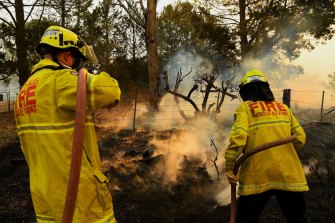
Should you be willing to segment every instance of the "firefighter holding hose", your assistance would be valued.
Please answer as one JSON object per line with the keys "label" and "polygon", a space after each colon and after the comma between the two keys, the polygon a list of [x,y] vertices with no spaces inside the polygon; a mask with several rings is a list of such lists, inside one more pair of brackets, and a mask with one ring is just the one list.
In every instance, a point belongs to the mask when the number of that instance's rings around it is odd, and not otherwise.
{"label": "firefighter holding hose", "polygon": [[[89,60],[94,63],[98,62],[91,46],[88,45],[74,33],[62,27],[56,26],[50,26],[45,32],[36,48],[37,53],[43,58],[32,68],[32,74],[20,91],[15,104],[15,118],[21,146],[29,168],[31,194],[36,215],[37,222],[61,222],[69,178],[69,172],[71,161],[71,151],[74,126],[78,74],[76,70],[81,61]],[[93,120],[90,112],[86,112],[84,127],[84,138],[80,177],[73,218],[73,222],[112,223],[116,222],[114,215],[111,195],[107,187],[107,177],[102,173],[100,160]],[[119,102],[121,93],[117,81],[104,72],[97,75],[86,73],[87,91],[86,110],[113,106]]]}
{"label": "firefighter holding hose", "polygon": [[[237,223],[254,223],[258,222],[260,216],[270,197],[274,195],[287,222],[301,223],[306,222],[304,196],[303,192],[309,190],[303,169],[296,151],[300,150],[304,145],[306,138],[305,132],[288,107],[282,103],[275,100],[266,77],[260,70],[249,70],[242,78],[239,91],[240,95],[244,102],[237,108],[233,125],[230,132],[229,145],[225,153],[225,170],[227,175],[228,181],[232,184],[239,182],[238,193],[240,196],[237,207],[236,220]],[[292,136],[290,135],[296,135],[296,139],[291,143],[284,144],[255,154],[248,158],[240,168],[239,174],[233,174],[233,168],[236,161],[239,156],[263,144],[283,138]]]}

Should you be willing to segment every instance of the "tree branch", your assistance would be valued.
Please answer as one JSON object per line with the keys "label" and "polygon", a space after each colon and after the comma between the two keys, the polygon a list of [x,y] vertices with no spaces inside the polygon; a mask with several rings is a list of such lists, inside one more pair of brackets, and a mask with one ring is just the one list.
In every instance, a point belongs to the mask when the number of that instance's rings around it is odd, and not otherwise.
{"label": "tree branch", "polygon": [[[39,1],[40,0],[36,0],[34,4],[33,2],[33,4],[30,11],[29,12],[25,20],[24,21],[25,24],[32,13],[35,7]],[[44,3],[45,5],[45,0]]]}
{"label": "tree branch", "polygon": [[[161,75],[161,76],[164,80],[166,82],[165,89],[167,92],[173,95],[184,99],[184,100],[189,102],[193,106],[197,113],[201,112],[200,111],[198,107],[193,100],[192,100],[188,97],[176,92],[177,91],[171,91],[169,88],[168,76],[166,71],[164,71]],[[195,90],[192,91],[193,87],[194,89],[195,87],[194,85],[190,92],[192,92]],[[187,94],[190,96],[191,93]]]}
{"label": "tree branch", "polygon": [[180,101],[178,96],[175,96],[174,99],[177,105],[178,109],[179,112],[182,117],[185,121],[190,121],[191,119],[190,117],[186,116],[185,112],[181,109],[180,105]]}
{"label": "tree branch", "polygon": [[[222,80],[222,95],[219,102],[217,103],[217,107],[216,112],[219,113],[220,113],[221,110],[220,110],[224,101],[225,96],[228,88],[227,87],[225,88],[224,89],[223,82]],[[220,91],[218,94],[218,98],[219,100]]]}
{"label": "tree branch", "polygon": [[141,9],[143,13],[144,16],[146,14],[146,10],[143,3],[143,0],[138,1],[140,2]]}
{"label": "tree branch", "polygon": [[[5,3],[4,5],[2,1],[0,1],[0,5],[5,9],[12,19],[16,27],[16,22],[15,18],[12,13],[9,9],[7,5],[6,7]],[[5,20],[1,18],[2,21],[6,21]],[[8,22],[7,20],[7,24],[11,24]]]}
{"label": "tree branch", "polygon": [[[232,99],[236,99],[237,97],[237,96],[228,92],[225,92],[225,96],[226,95],[232,98]],[[208,91],[212,93],[213,92],[224,92],[224,89],[222,89],[216,88],[218,89]],[[205,90],[201,90],[202,91],[199,91],[203,93],[207,91]]]}
{"label": "tree branch", "polygon": [[7,76],[3,77],[0,78],[0,81],[7,79],[8,77],[12,75],[13,74],[7,74]]}
{"label": "tree branch", "polygon": [[220,175],[218,167],[216,163],[216,162],[218,159],[218,150],[214,142],[214,139],[212,138],[210,138],[210,144],[213,149],[214,147],[215,153],[216,151],[215,158],[215,159],[211,161],[215,164],[214,165],[217,173],[217,180],[219,181],[220,178],[219,177]]}
{"label": "tree branch", "polygon": [[210,109],[216,104],[214,103],[213,103],[209,105],[207,111],[208,115],[210,113]]}
{"label": "tree branch", "polygon": [[191,105],[192,103],[192,105],[198,114],[200,111],[200,110],[193,100],[179,93],[169,90],[166,91],[169,92],[171,94],[181,98],[185,100],[186,101],[188,101]]}
{"label": "tree branch", "polygon": [[45,0],[43,2],[42,11],[38,20],[39,23],[42,19],[45,8]]}
{"label": "tree branch", "polygon": [[[141,27],[144,29],[145,29],[145,23],[139,19],[135,17],[134,13],[130,12],[132,11],[128,9],[130,8],[127,8],[121,1],[121,0],[116,0],[119,2],[119,6],[120,6],[125,10],[132,20],[136,23]],[[129,4],[128,1],[127,3]]]}
{"label": "tree branch", "polygon": [[189,93],[188,92],[187,98],[190,98],[192,93],[196,90],[198,89],[198,85],[196,84],[194,84],[192,88]]}
{"label": "tree branch", "polygon": [[215,77],[213,76],[209,76],[209,77],[206,75],[207,76],[201,79],[207,83],[207,84],[205,92],[205,94],[202,105],[202,111],[205,112],[206,110],[207,103],[211,89],[214,85]]}
{"label": "tree branch", "polygon": [[7,21],[1,17],[0,18],[1,22],[2,21],[12,28],[15,29],[15,26]]}
{"label": "tree branch", "polygon": [[6,1],[8,2],[14,7],[15,7],[15,3],[9,0]]}

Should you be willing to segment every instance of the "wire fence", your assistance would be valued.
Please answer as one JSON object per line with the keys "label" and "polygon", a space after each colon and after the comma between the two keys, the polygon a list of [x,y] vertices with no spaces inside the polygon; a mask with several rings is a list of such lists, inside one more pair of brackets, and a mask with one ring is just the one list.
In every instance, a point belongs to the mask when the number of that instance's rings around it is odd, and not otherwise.
{"label": "wire fence", "polygon": [[[137,128],[154,127],[160,128],[164,127],[169,128],[187,124],[187,121],[182,116],[191,118],[195,116],[195,108],[188,102],[180,98],[177,104],[173,95],[167,94],[163,97],[159,105],[159,113],[151,113],[147,100],[134,94],[133,96],[122,97],[120,105],[110,110],[104,109],[98,110],[93,113],[97,125],[101,127],[112,127],[133,129]],[[335,122],[335,112],[329,112],[335,109],[335,97],[331,92],[323,91],[299,91],[291,90],[290,100],[290,106],[293,113],[301,123],[316,122],[322,121],[331,122]],[[216,119],[225,122],[231,123],[235,109],[240,105],[242,99],[232,99],[226,96],[225,100],[220,110],[216,115]],[[13,111],[16,98],[18,94],[17,89],[5,91],[0,91],[0,113]],[[201,110],[201,105],[203,98],[203,93],[194,93],[191,98],[198,106]],[[273,91],[276,100],[283,101],[283,90]],[[207,106],[218,102],[218,98],[214,94],[208,98]],[[108,118],[108,122],[105,121]]]}

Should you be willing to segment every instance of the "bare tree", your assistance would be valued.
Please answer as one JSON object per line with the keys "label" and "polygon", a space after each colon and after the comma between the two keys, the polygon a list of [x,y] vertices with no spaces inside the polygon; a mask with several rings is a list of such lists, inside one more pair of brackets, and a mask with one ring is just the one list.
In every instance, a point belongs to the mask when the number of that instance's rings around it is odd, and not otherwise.
{"label": "bare tree", "polygon": [[[231,86],[225,86],[223,80],[220,85],[222,86],[218,87],[214,84],[218,77],[218,75],[211,75],[198,71],[194,78],[194,83],[188,94],[184,95],[179,92],[180,84],[185,78],[191,74],[192,70],[191,70],[185,75],[183,75],[181,70],[182,69],[178,72],[174,88],[174,90],[171,90],[169,84],[168,75],[166,71],[162,73],[162,77],[165,82],[165,90],[169,93],[175,96],[175,100],[178,106],[179,112],[183,118],[187,121],[193,118],[187,117],[184,112],[179,105],[179,98],[183,99],[191,104],[195,110],[195,115],[201,115],[210,116],[215,119],[216,118],[216,114],[221,112],[221,108],[226,95],[234,99],[238,97],[231,93],[227,92],[227,89]],[[198,91],[203,93],[203,97],[202,101],[201,110],[199,108],[196,103],[191,97],[194,91]],[[207,105],[211,94],[217,94],[217,102]],[[211,110],[214,106],[215,104],[217,108],[213,111]]]}

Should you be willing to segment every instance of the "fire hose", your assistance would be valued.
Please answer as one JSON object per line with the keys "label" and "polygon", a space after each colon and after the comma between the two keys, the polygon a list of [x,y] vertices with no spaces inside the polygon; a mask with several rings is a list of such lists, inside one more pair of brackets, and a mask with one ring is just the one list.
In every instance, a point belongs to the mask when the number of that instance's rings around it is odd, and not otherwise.
{"label": "fire hose", "polygon": [[[233,168],[233,172],[234,176],[236,176],[238,172],[240,167],[245,160],[251,156],[257,153],[277,146],[292,142],[298,138],[294,135],[289,137],[274,141],[264,144],[261,145],[252,150],[245,153],[241,156],[239,157],[235,163]],[[231,200],[230,219],[230,223],[235,223],[236,211],[236,202],[237,204],[236,197],[236,188],[237,184],[235,183],[231,183]]]}
{"label": "fire hose", "polygon": [[74,129],[71,163],[67,191],[64,209],[62,219],[62,223],[71,223],[73,220],[75,205],[77,197],[79,185],[81,166],[83,148],[84,134],[85,125],[86,109],[86,87],[87,89],[86,81],[86,77],[87,71],[84,67],[79,71],[78,76],[76,102]]}

